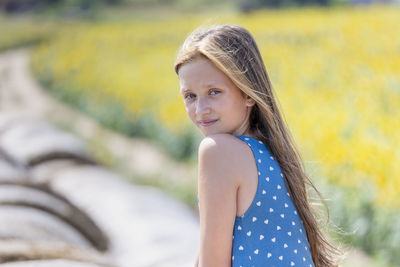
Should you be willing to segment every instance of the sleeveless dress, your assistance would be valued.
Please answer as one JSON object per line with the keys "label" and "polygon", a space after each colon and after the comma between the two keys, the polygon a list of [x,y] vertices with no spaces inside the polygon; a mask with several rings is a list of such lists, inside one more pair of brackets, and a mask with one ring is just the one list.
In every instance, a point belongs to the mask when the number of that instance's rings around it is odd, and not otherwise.
{"label": "sleeveless dress", "polygon": [[242,216],[236,216],[234,226],[232,241],[232,267],[262,267],[267,266],[284,267],[291,266],[314,267],[311,255],[310,247],[303,224],[286,188],[281,170],[278,164],[265,145],[260,141],[248,136],[235,136],[247,144],[251,149],[256,162],[258,174],[258,184],[255,196],[249,207]]}

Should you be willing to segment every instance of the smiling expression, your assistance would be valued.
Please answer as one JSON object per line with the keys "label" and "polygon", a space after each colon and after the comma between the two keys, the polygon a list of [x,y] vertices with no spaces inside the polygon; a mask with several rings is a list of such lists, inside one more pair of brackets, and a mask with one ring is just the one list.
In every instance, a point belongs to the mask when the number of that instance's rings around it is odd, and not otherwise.
{"label": "smiling expression", "polygon": [[209,60],[203,57],[199,57],[181,66],[178,73],[182,95],[184,99],[185,107],[188,115],[191,120],[200,130],[204,136],[220,133],[228,133],[234,135],[249,135],[249,117],[251,109],[255,102],[244,94],[232,81],[232,80],[219,69]]}

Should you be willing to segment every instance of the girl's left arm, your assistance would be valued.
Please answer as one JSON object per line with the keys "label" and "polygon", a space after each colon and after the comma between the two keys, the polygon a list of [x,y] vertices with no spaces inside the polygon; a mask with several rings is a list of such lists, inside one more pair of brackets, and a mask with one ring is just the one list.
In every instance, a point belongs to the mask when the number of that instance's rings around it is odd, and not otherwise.
{"label": "girl's left arm", "polygon": [[203,139],[199,147],[198,192],[199,197],[200,233],[199,267],[231,267],[232,247],[232,236],[236,213],[236,195],[238,187],[237,172],[235,169],[232,150],[230,146],[229,140],[224,140],[224,136],[218,136],[216,137]]}

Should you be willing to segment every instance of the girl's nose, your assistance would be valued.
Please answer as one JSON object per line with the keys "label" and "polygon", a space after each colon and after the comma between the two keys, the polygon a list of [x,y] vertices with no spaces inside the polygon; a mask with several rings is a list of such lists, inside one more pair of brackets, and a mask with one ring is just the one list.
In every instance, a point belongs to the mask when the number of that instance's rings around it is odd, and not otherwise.
{"label": "girl's nose", "polygon": [[196,107],[196,115],[198,118],[202,118],[204,115],[209,114],[211,110],[208,102],[207,99],[202,98],[198,98],[197,104]]}

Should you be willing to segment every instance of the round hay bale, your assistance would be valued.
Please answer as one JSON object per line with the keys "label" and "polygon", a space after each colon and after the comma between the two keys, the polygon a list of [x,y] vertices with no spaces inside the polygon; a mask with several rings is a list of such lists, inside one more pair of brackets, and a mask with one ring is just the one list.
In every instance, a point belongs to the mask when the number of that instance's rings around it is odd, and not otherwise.
{"label": "round hay bale", "polygon": [[27,170],[26,166],[16,161],[12,158],[0,147],[0,181],[22,181],[27,180]]}
{"label": "round hay bale", "polygon": [[56,159],[49,161],[43,162],[40,164],[34,166],[29,169],[29,181],[34,184],[42,183],[51,183],[51,179],[55,179],[57,173],[84,164],[80,161],[73,159]]}
{"label": "round hay bale", "polygon": [[51,184],[52,189],[65,195],[76,205],[85,209],[89,214],[107,234],[110,240],[110,248],[118,265],[122,267],[143,266],[156,266],[165,267],[190,266],[198,250],[198,219],[187,206],[169,197],[164,193],[154,188],[132,184],[122,177],[102,167],[83,165],[57,173]]}
{"label": "round hay bale", "polygon": [[[43,239],[48,239],[63,240],[68,243],[85,246],[91,245],[101,251],[105,251],[108,246],[108,240],[104,233],[101,231],[89,216],[71,203],[67,199],[60,195],[50,191],[45,185],[39,186],[35,186],[27,184],[14,184],[0,183],[0,224],[4,224],[4,228],[0,227],[1,236],[14,235],[23,235],[18,237],[24,239],[38,240]],[[14,232],[6,229],[7,225],[13,228]],[[36,228],[37,232],[31,230]],[[23,231],[24,227],[27,231]]]}
{"label": "round hay bale", "polygon": [[[8,265],[13,266],[31,266],[29,265],[21,265],[30,263],[39,264],[44,264],[42,265],[33,265],[36,266],[59,266],[57,265],[48,265],[51,263],[60,263],[60,266],[81,266],[77,264],[80,263],[84,266],[115,266],[112,258],[110,254],[100,253],[98,251],[88,248],[76,247],[69,244],[43,241],[9,240],[0,240],[0,263],[8,263],[0,266]],[[77,265],[62,265],[63,262],[71,262]],[[64,259],[57,261],[54,259]],[[28,261],[26,262],[20,262],[22,261]]]}
{"label": "round hay bale", "polygon": [[22,121],[30,121],[33,119],[28,119],[27,116],[27,114],[21,113],[17,113],[14,111],[8,112],[2,111],[0,114],[0,135],[5,131],[11,127],[12,127],[12,125],[16,123],[20,123]]}
{"label": "round hay bale", "polygon": [[0,136],[0,147],[11,157],[17,161],[29,166],[31,166],[47,160],[62,158],[70,158],[77,159],[91,164],[95,164],[90,158],[86,150],[84,142],[72,135],[61,131],[44,122],[38,121],[30,121],[32,122],[14,123],[11,127],[6,130],[4,130]]}
{"label": "round hay bale", "polygon": [[14,181],[18,181],[22,182],[27,180],[27,174],[25,170],[18,167],[3,159],[0,153],[0,181],[4,182],[5,181],[10,181],[8,182]]}
{"label": "round hay bale", "polygon": [[13,239],[32,241],[43,241],[62,242],[72,244],[81,247],[91,247],[90,243],[77,230],[67,223],[59,218],[48,213],[37,209],[20,206],[14,206],[0,205],[0,233],[2,240]]}
{"label": "round hay bale", "polygon": [[17,262],[1,264],[0,266],[3,267],[101,267],[101,265],[92,264],[73,261],[67,260],[63,260],[57,259],[59,260],[50,260],[30,261]]}

